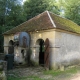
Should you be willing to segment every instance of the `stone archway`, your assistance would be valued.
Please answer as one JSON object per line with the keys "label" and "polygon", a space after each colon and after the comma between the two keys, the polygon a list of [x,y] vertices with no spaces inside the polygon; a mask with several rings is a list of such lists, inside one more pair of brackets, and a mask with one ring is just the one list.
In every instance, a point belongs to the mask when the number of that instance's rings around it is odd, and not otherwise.
{"label": "stone archway", "polygon": [[44,40],[43,39],[39,39],[36,41],[36,45],[38,45],[39,53],[39,65],[44,65]]}
{"label": "stone archway", "polygon": [[8,50],[8,54],[14,54],[14,44],[13,40],[11,40],[9,41]]}

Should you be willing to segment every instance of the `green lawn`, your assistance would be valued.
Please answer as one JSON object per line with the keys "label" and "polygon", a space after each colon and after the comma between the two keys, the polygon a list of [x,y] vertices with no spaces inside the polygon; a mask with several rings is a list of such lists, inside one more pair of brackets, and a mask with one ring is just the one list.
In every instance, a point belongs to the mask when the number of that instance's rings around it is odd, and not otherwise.
{"label": "green lawn", "polygon": [[9,75],[7,80],[43,80],[39,78],[40,77],[34,76],[22,77],[11,77],[13,76],[10,77]]}
{"label": "green lawn", "polygon": [[56,71],[53,70],[45,71],[44,72],[45,75],[51,75],[56,76],[64,74],[74,74],[78,72],[78,69],[80,72],[80,68],[78,67],[72,67],[74,68],[67,69],[63,71],[58,70]]}

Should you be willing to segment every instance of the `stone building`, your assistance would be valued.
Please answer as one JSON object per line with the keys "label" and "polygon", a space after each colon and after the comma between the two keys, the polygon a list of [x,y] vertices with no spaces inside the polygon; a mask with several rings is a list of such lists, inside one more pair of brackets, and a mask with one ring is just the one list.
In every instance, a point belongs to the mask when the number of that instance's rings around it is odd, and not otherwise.
{"label": "stone building", "polygon": [[[30,58],[30,60],[36,63],[37,65],[42,64],[47,66],[52,69],[53,68],[59,68],[61,66],[66,66],[78,64],[80,63],[80,42],[79,44],[80,38],[80,26],[79,26],[75,23],[67,19],[61,17],[48,11],[46,11],[42,13],[25,22],[10,30],[4,33],[4,53],[9,54],[9,53],[13,53],[14,55],[14,61],[18,63],[24,63],[25,61],[25,57],[27,53],[28,48],[30,48],[32,52]],[[23,44],[25,39],[24,39],[22,44],[21,43],[20,38],[22,32],[24,35],[28,35],[25,37],[28,37],[26,41],[24,43],[28,45],[20,46]],[[17,38],[16,46],[14,43],[16,40],[14,39],[16,34]],[[26,42],[27,40],[28,42],[28,43]],[[13,47],[10,47],[11,46]],[[25,46],[27,47],[24,47]]]}

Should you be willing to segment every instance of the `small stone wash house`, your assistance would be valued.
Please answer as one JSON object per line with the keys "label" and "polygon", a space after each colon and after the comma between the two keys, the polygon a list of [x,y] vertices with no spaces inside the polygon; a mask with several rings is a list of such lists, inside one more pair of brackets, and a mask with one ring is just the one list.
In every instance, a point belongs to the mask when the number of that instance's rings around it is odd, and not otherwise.
{"label": "small stone wash house", "polygon": [[[66,66],[75,65],[80,63],[80,26],[79,26],[75,23],[67,19],[61,17],[48,11],[46,11],[42,13],[23,23],[12,29],[8,31],[3,34],[4,36],[4,53],[7,54],[14,54],[14,61],[17,63],[25,63],[25,56],[26,58],[27,54],[31,54],[30,55],[29,57],[32,62],[37,65],[43,65],[50,68],[51,69],[56,68],[56,69],[60,67],[61,66],[65,67]],[[28,49],[32,50],[31,51],[31,53],[28,53]]]}

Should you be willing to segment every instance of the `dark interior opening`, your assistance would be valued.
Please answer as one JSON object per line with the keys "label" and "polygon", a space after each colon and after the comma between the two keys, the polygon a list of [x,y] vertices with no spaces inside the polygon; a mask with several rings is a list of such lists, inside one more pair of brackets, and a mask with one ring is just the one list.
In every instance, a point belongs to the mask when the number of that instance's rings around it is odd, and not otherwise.
{"label": "dark interior opening", "polygon": [[39,46],[40,44],[39,51],[39,63],[40,65],[44,65],[44,40],[40,39]]}
{"label": "dark interior opening", "polygon": [[11,39],[9,42],[8,53],[9,54],[13,54],[14,52],[14,43]]}
{"label": "dark interior opening", "polygon": [[23,59],[24,57],[24,49],[21,50],[22,56]]}

